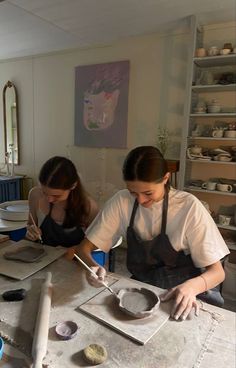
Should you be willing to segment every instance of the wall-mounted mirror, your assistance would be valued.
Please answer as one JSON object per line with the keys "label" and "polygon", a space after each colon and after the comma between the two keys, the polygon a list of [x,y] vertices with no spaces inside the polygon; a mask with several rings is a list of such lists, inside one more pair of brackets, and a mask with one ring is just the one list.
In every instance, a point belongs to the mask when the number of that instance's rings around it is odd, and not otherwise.
{"label": "wall-mounted mirror", "polygon": [[6,157],[10,163],[14,162],[14,164],[20,164],[19,145],[19,121],[18,104],[18,100],[17,91],[15,86],[12,82],[8,81],[5,85],[3,89],[3,111],[4,133],[4,146],[5,144],[4,150]]}

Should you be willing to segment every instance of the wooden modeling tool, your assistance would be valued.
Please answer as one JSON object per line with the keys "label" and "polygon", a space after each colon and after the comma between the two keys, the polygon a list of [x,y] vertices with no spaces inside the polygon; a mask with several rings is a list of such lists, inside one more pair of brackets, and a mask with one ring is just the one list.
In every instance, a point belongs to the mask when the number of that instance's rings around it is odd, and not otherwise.
{"label": "wooden modeling tool", "polygon": [[[29,213],[29,215],[33,224],[37,230],[37,228],[38,228],[31,213]],[[41,244],[43,244],[43,241],[40,233],[38,231],[38,238]]]}
{"label": "wooden modeling tool", "polygon": [[[85,268],[97,278],[98,278],[98,275],[83,261],[78,255],[74,254],[74,256]],[[117,297],[117,296],[116,292],[109,287],[104,281],[101,281],[102,285],[106,287],[113,295]]]}
{"label": "wooden modeling tool", "polygon": [[51,304],[52,290],[51,278],[52,276],[51,272],[48,272],[44,283],[42,286],[41,290],[39,306],[36,322],[34,333],[32,348],[33,365],[32,368],[42,368],[42,361],[46,354],[47,350],[48,335],[49,325],[49,320]]}

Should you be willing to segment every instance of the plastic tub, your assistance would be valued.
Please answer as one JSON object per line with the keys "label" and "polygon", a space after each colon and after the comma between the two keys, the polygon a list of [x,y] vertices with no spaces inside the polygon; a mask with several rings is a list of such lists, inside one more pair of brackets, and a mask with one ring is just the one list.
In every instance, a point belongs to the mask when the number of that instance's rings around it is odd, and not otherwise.
{"label": "plastic tub", "polygon": [[4,342],[2,338],[0,336],[0,361],[2,359],[4,347]]}
{"label": "plastic tub", "polygon": [[92,256],[93,258],[99,265],[104,266],[106,264],[108,257],[108,253],[106,253],[100,250],[96,250],[92,252]]}

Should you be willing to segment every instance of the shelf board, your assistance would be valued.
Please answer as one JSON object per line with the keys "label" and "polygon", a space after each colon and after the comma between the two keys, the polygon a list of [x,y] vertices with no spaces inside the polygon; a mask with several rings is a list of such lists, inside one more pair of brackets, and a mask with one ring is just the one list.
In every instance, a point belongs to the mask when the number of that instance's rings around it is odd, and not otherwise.
{"label": "shelf board", "polygon": [[236,117],[236,112],[232,113],[226,113],[220,112],[222,113],[201,113],[195,114],[197,113],[192,113],[191,112],[190,117],[209,117],[207,118],[212,117]]}
{"label": "shelf board", "polygon": [[232,225],[227,225],[229,226],[218,224],[220,223],[216,223],[217,227],[220,228],[228,230],[235,230],[236,232],[236,226]]}
{"label": "shelf board", "polygon": [[[226,244],[230,250],[236,250],[236,242],[233,242],[225,240]],[[234,227],[233,231],[235,229],[236,231],[236,227]]]}
{"label": "shelf board", "polygon": [[236,63],[236,54],[229,54],[227,55],[208,56],[206,57],[197,57],[193,58],[194,63],[198,66],[201,67],[209,67],[213,66],[214,67],[216,66],[233,65]]}
{"label": "shelf board", "polygon": [[215,137],[210,137],[194,136],[188,136],[187,138],[190,140],[204,140],[219,141],[219,140],[222,141],[229,141],[236,140],[236,138],[227,138],[223,137],[219,138]]}
{"label": "shelf board", "polygon": [[185,190],[187,190],[195,192],[207,193],[219,195],[223,195],[236,197],[236,193],[234,192],[228,192],[213,190],[210,191],[210,190],[203,189],[199,187],[191,186],[187,186],[186,185]]}
{"label": "shelf board", "polygon": [[190,160],[192,159],[188,159],[185,161],[197,163],[212,164],[218,164],[216,165],[220,164],[229,165],[235,165],[236,167],[236,162],[228,161],[230,162],[222,161],[206,160],[203,159],[203,160],[194,159]]}
{"label": "shelf board", "polygon": [[196,85],[192,86],[192,91],[201,92],[206,92],[210,91],[212,92],[229,91],[236,91],[236,84],[229,84],[225,85],[217,84],[215,85]]}

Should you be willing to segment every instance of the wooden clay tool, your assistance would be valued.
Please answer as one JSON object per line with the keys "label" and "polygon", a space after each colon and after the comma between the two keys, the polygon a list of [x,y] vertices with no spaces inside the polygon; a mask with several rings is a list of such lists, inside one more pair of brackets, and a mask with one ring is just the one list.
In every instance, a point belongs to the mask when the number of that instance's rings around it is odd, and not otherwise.
{"label": "wooden clay tool", "polygon": [[34,333],[32,349],[33,364],[32,368],[42,368],[42,361],[46,354],[47,350],[48,333],[49,327],[49,320],[51,304],[52,290],[52,286],[51,281],[52,273],[48,272],[44,283],[42,286],[41,290],[39,306]]}
{"label": "wooden clay tool", "polygon": [[[74,256],[85,268],[97,278],[98,278],[98,275],[83,261],[78,255],[74,254]],[[102,285],[106,287],[113,295],[117,297],[117,296],[116,292],[109,287],[104,281],[101,281]]]}

